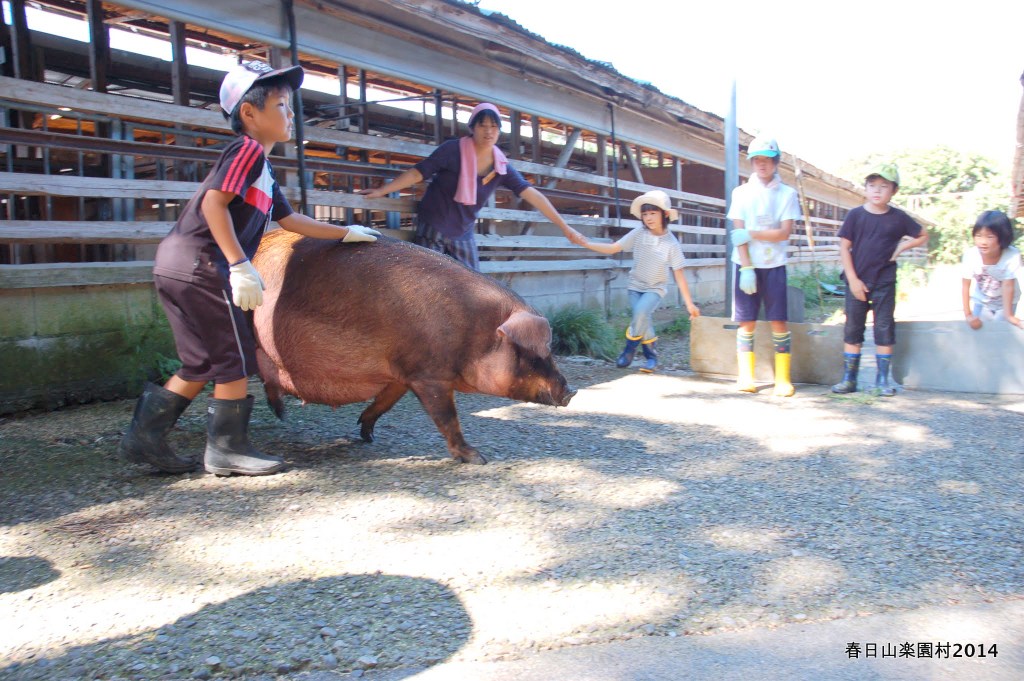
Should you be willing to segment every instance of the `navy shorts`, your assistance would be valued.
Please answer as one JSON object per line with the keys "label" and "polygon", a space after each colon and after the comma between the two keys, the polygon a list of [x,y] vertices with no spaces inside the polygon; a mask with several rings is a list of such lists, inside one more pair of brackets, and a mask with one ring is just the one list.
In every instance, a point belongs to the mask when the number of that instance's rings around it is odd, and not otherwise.
{"label": "navy shorts", "polygon": [[182,367],[176,373],[183,381],[229,383],[249,376],[258,372],[255,356],[255,340],[252,332],[248,314],[233,304],[230,291],[212,289],[154,274],[155,289],[168,319]]}
{"label": "navy shorts", "polygon": [[451,257],[476,271],[480,271],[478,249],[472,230],[462,237],[456,238],[445,236],[427,224],[418,222],[413,242],[417,245],[442,253]]}
{"label": "navy shorts", "polygon": [[845,309],[846,319],[844,327],[844,343],[852,345],[860,345],[864,342],[867,311],[871,310],[873,314],[873,327],[875,346],[894,346],[896,341],[894,314],[896,299],[896,283],[871,286],[867,294],[867,301],[861,301],[854,297],[848,287],[845,298]]}
{"label": "navy shorts", "polygon": [[765,269],[759,268],[755,270],[757,290],[754,294],[748,294],[739,289],[739,266],[735,265],[734,276],[733,321],[742,322],[756,321],[760,307],[763,301],[765,312],[765,319],[769,321],[788,321],[787,290],[787,278],[785,265]]}

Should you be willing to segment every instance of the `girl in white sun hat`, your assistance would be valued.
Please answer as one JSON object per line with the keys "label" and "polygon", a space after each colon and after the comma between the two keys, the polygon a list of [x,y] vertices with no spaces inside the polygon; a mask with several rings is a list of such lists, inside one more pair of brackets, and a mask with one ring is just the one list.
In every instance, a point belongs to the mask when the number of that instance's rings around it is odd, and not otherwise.
{"label": "girl in white sun hat", "polygon": [[630,213],[642,221],[642,226],[635,228],[612,244],[594,243],[584,239],[582,245],[591,250],[610,255],[625,251],[632,251],[634,255],[633,267],[630,271],[627,285],[632,314],[630,325],[626,330],[626,344],[617,361],[617,367],[629,367],[639,346],[646,360],[640,371],[651,373],[657,365],[657,339],[652,315],[667,291],[668,273],[670,268],[691,317],[700,316],[700,310],[694,303],[683,271],[684,259],[681,246],[668,228],[670,222],[678,219],[678,212],[671,207],[668,195],[661,190],[653,190],[635,198],[630,205]]}

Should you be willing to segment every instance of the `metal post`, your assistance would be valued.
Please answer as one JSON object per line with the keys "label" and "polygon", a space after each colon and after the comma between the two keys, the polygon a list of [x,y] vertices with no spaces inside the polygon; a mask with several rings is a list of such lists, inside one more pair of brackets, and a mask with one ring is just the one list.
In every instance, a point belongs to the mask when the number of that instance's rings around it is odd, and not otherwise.
{"label": "metal post", "polygon": [[[731,89],[729,110],[725,122],[724,140],[726,168],[725,173],[725,183],[726,215],[731,205],[732,193],[738,183],[738,159],[739,155],[738,138],[738,132],[736,122],[736,83],[733,79]],[[725,218],[723,222],[725,229],[725,288],[726,314],[731,316],[733,301],[733,268],[731,264],[732,249],[730,236],[731,228],[729,220]]]}
{"label": "metal post", "polygon": [[[294,93],[295,129],[296,147],[298,166],[300,197],[300,212],[309,216],[311,213],[307,201],[307,180],[305,167],[304,144],[304,115],[301,91],[297,88]],[[291,57],[292,65],[298,65],[299,61],[297,45],[297,34],[293,0],[284,0],[284,5],[287,17]]]}
{"label": "metal post", "polygon": [[611,140],[613,152],[613,189],[615,204],[615,208],[616,226],[621,226],[621,215],[618,179],[619,154],[619,146],[617,142],[615,125],[614,106],[611,102],[607,104],[610,112],[611,132]]}

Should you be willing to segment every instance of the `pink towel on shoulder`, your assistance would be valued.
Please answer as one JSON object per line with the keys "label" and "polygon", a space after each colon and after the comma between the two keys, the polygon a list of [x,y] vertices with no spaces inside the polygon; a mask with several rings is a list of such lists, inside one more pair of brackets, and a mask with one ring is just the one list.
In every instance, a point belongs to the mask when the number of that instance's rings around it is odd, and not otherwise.
{"label": "pink towel on shoulder", "polygon": [[[460,170],[456,193],[454,199],[458,203],[466,205],[477,205],[477,160],[474,142],[472,137],[466,136],[459,140],[460,154]],[[493,149],[493,157],[494,171],[501,176],[507,173],[507,158],[496,145]]]}

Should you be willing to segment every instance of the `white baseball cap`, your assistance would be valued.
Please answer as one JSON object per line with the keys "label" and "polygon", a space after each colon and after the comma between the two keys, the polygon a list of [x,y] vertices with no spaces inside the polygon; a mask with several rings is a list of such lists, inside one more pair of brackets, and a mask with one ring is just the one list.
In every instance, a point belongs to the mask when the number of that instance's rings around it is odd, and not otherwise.
{"label": "white baseball cap", "polygon": [[776,157],[780,156],[780,149],[775,139],[770,137],[757,137],[751,143],[748,148],[748,160],[756,156]]}
{"label": "white baseball cap", "polygon": [[246,93],[258,82],[265,82],[272,79],[280,79],[295,92],[303,82],[304,72],[301,66],[297,65],[279,69],[273,69],[267,64],[257,61],[245,61],[232,68],[225,76],[222,82],[219,93],[220,104],[224,112],[225,117],[229,117]]}

